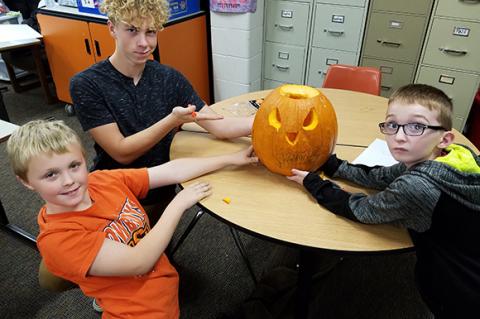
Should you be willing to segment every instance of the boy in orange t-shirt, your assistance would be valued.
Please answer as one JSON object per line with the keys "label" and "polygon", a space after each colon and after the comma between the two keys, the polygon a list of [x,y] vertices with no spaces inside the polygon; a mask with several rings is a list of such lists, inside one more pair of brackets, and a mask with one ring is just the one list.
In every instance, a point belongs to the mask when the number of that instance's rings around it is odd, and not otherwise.
{"label": "boy in orange t-shirt", "polygon": [[8,141],[7,150],[12,167],[18,179],[28,188],[38,193],[45,202],[38,216],[40,231],[37,242],[42,257],[49,270],[56,275],[78,284],[85,294],[96,298],[104,310],[102,318],[179,318],[178,291],[178,274],[167,258],[164,252],[184,211],[211,194],[211,188],[207,182],[198,182],[180,191],[167,207],[156,225],[150,229],[149,220],[138,200],[145,197],[150,189],[182,182],[229,165],[243,165],[258,161],[252,154],[252,147],[237,153],[213,157],[177,159],[155,167],[135,169],[101,170],[88,174],[84,150],[76,133],[61,121],[50,121],[38,120],[29,122],[16,130]]}

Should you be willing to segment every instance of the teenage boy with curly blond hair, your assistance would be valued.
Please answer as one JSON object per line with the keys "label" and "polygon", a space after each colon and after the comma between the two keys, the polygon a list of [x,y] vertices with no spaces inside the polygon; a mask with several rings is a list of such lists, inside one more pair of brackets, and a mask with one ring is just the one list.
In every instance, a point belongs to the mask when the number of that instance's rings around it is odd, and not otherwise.
{"label": "teenage boy with curly blond hair", "polygon": [[[157,33],[161,31],[169,16],[169,3],[165,0],[104,0],[101,5],[101,10],[107,13],[109,30],[116,43],[114,53],[107,59],[96,64],[72,78],[70,89],[75,111],[83,129],[91,134],[95,142],[96,156],[93,169],[107,169],[123,167],[141,167],[161,164],[169,160],[169,151],[175,129],[184,123],[195,121],[201,126],[219,138],[231,138],[250,134],[253,118],[224,118],[211,110],[200,98],[183,75],[170,67],[148,59],[157,46]],[[149,205],[166,202],[174,196],[174,187],[167,187],[151,193],[142,203]]]}

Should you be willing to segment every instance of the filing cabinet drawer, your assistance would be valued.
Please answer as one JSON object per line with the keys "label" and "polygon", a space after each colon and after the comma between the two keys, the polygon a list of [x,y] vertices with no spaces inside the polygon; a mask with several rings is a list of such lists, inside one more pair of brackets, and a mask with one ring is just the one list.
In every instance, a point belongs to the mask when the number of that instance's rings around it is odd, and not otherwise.
{"label": "filing cabinet drawer", "polygon": [[434,18],[431,31],[425,51],[423,63],[428,64],[461,69],[465,70],[480,71],[480,23],[444,19],[442,18]]}
{"label": "filing cabinet drawer", "polygon": [[462,132],[464,125],[469,113],[473,99],[479,84],[480,75],[460,72],[437,68],[422,66],[419,71],[416,82],[432,85],[444,91],[452,100],[454,108],[453,107],[454,119],[454,127],[461,132]]}
{"label": "filing cabinet drawer", "polygon": [[348,7],[335,5],[317,4],[315,14],[315,21],[313,41],[312,45],[316,47],[349,51],[357,51],[360,43],[361,26],[363,25],[363,8],[355,7]]}
{"label": "filing cabinet drawer", "polygon": [[444,16],[455,17],[469,19],[480,20],[480,1],[470,0],[471,1],[453,0],[439,0],[436,10],[435,15]]}
{"label": "filing cabinet drawer", "polygon": [[[286,82],[283,82],[271,80],[265,79],[263,82],[263,89],[266,90],[270,89],[274,89],[282,85],[287,84]],[[291,84],[296,84],[294,83],[293,83]]]}
{"label": "filing cabinet drawer", "polygon": [[399,1],[393,0],[373,0],[373,4],[372,9],[374,10],[395,12],[404,13],[409,13],[421,15],[430,15],[433,0],[403,0]]}
{"label": "filing cabinet drawer", "polygon": [[381,73],[381,95],[385,97],[389,97],[394,91],[400,87],[413,82],[414,76],[415,65],[406,63],[387,61],[367,58],[363,58],[361,62],[362,66],[374,67],[380,69]]}
{"label": "filing cabinet drawer", "polygon": [[316,87],[322,87],[325,75],[329,65],[336,64],[340,64],[357,65],[357,54],[354,52],[341,51],[326,49],[312,48],[310,62],[308,72],[308,77],[306,83],[311,86]]}
{"label": "filing cabinet drawer", "polygon": [[326,3],[333,4],[341,5],[352,6],[365,7],[365,4],[366,0],[317,0],[316,2]]}
{"label": "filing cabinet drawer", "polygon": [[368,56],[393,59],[408,62],[415,62],[421,47],[423,37],[423,33],[426,23],[426,18],[422,17],[389,13],[381,13],[375,12],[371,14],[371,21],[368,27],[364,55]]}
{"label": "filing cabinet drawer", "polygon": [[310,5],[306,3],[268,0],[266,7],[266,40],[270,41],[295,45],[306,46],[307,40],[309,21],[309,13]]}
{"label": "filing cabinet drawer", "polygon": [[299,84],[303,84],[303,75],[305,55],[305,48],[296,46],[292,46],[267,42],[265,42],[264,78],[280,81]]}

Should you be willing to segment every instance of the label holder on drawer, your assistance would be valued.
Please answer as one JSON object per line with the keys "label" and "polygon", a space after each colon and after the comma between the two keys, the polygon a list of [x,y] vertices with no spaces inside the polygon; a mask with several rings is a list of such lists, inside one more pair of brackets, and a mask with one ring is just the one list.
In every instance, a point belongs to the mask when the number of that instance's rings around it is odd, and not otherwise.
{"label": "label holder on drawer", "polygon": [[453,85],[455,81],[455,77],[450,76],[442,74],[440,74],[438,82],[441,83],[451,85]]}

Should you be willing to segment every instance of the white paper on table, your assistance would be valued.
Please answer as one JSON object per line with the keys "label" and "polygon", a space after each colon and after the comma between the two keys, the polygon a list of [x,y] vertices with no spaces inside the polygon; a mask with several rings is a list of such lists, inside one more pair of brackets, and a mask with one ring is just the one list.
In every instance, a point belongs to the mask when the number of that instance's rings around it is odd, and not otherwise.
{"label": "white paper on table", "polygon": [[351,162],[354,164],[361,164],[366,165],[371,167],[376,165],[385,166],[391,166],[398,163],[391,154],[385,141],[380,139],[375,139],[356,159]]}
{"label": "white paper on table", "polygon": [[43,36],[35,30],[29,26],[25,24],[0,24],[0,42],[6,42],[22,40],[42,38]]}

